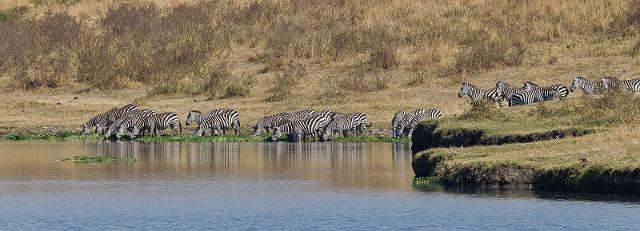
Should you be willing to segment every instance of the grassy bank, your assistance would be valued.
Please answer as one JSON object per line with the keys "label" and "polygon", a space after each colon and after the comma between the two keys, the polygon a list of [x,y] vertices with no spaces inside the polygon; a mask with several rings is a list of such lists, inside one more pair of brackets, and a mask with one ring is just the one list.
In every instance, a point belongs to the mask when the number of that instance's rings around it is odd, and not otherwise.
{"label": "grassy bank", "polygon": [[[542,104],[497,111],[477,106],[476,111],[469,111],[459,116],[436,122],[424,123],[417,130],[424,132],[414,135],[413,144],[414,151],[419,151],[414,158],[413,165],[416,176],[439,176],[445,184],[459,185],[510,184],[532,184],[536,189],[608,193],[640,193],[640,152],[639,133],[637,132],[640,109],[638,105],[640,98],[626,92],[611,92],[602,96],[581,98],[559,102],[547,102]],[[496,143],[483,142],[492,140],[501,141]],[[516,139],[512,137],[529,137],[526,139]]]}
{"label": "grassy bank", "polygon": [[623,193],[640,193],[640,186],[637,180],[640,175],[640,145],[638,141],[640,137],[635,131],[636,127],[629,128],[614,128],[609,132],[604,132],[577,137],[524,144],[511,144],[496,146],[478,146],[467,148],[442,148],[419,152],[414,159],[414,168],[417,174],[438,176],[442,178],[445,183],[455,185],[510,184],[533,184],[535,188],[547,190],[562,190],[588,192]]}
{"label": "grassy bank", "polygon": [[32,140],[36,139],[43,140],[96,140],[104,138],[98,134],[94,134],[86,136],[82,135],[78,132],[64,131],[58,131],[56,132],[14,132],[2,135],[0,135],[0,139],[9,140]]}

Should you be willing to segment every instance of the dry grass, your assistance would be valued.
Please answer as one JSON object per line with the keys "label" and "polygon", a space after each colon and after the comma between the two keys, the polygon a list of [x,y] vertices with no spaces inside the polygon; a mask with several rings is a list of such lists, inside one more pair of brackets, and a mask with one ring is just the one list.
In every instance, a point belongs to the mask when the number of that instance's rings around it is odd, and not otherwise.
{"label": "dry grass", "polygon": [[575,166],[596,166],[619,170],[640,168],[640,144],[639,140],[640,134],[636,132],[638,126],[614,128],[611,132],[599,133],[578,137],[524,144],[512,144],[497,146],[482,146],[466,148],[435,149],[431,151],[446,156],[445,168],[451,170],[460,168],[464,166],[482,166],[489,168],[498,164],[515,163],[520,166],[534,168],[540,170],[548,170],[564,168],[571,168]]}
{"label": "dry grass", "polygon": [[[0,60],[0,85],[11,92],[1,93],[0,104],[8,106],[0,114],[0,127],[26,128],[47,126],[74,127],[96,112],[135,100],[147,107],[183,113],[190,109],[237,108],[241,114],[243,125],[249,127],[262,115],[303,108],[328,109],[347,112],[360,111],[367,113],[376,127],[386,127],[394,111],[438,107],[447,115],[461,114],[470,107],[466,99],[456,98],[459,82],[466,80],[484,89],[492,87],[496,80],[504,80],[515,85],[528,79],[543,85],[554,83],[570,84],[571,78],[577,75],[593,78],[610,75],[622,78],[638,74],[638,60],[632,52],[638,41],[635,15],[638,8],[629,1],[619,0],[587,2],[476,0],[432,1],[294,1],[279,0],[255,1],[154,1],[123,4],[119,1],[50,2],[39,4],[25,0],[10,0],[0,2],[0,11],[20,13],[0,25],[0,51],[7,55]],[[278,84],[291,65],[305,69],[304,74]],[[15,105],[33,100],[42,105],[24,108]],[[91,89],[89,93],[73,94],[81,89]],[[502,109],[507,115],[513,110],[530,110],[525,109]]]}

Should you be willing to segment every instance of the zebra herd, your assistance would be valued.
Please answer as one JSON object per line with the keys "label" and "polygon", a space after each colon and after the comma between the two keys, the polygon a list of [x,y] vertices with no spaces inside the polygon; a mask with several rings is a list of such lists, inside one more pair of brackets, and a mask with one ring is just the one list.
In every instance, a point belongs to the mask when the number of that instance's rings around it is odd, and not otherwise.
{"label": "zebra herd", "polygon": [[458,97],[468,96],[472,102],[484,101],[497,102],[501,108],[505,100],[509,106],[517,106],[558,99],[566,98],[570,92],[580,89],[586,94],[591,95],[601,94],[603,91],[613,89],[623,89],[635,92],[640,91],[640,78],[625,80],[621,80],[609,77],[594,81],[579,76],[574,78],[569,88],[560,84],[556,84],[545,87],[541,87],[530,81],[523,82],[523,87],[513,87],[508,83],[501,81],[497,81],[494,88],[483,90],[467,82],[463,82],[461,87],[458,93]]}
{"label": "zebra herd", "polygon": [[[366,134],[367,130],[372,125],[368,121],[366,114],[360,112],[352,113],[340,113],[329,110],[317,111],[307,110],[280,113],[262,117],[253,128],[253,135],[258,136],[265,132],[270,135],[271,140],[276,141],[284,137],[291,141],[310,140],[318,140],[323,141],[332,140],[340,136],[346,137],[350,135],[360,136]],[[177,113],[171,112],[159,113],[149,109],[143,109],[133,104],[128,104],[121,107],[115,107],[105,112],[98,114],[82,125],[82,135],[88,135],[93,130],[97,133],[101,134],[107,139],[113,137],[120,139],[125,136],[133,139],[140,136],[149,135],[160,135],[162,130],[171,129],[173,134],[182,133],[182,127]],[[205,113],[194,110],[189,111],[186,117],[185,125],[196,124],[195,136],[203,136],[208,130],[211,136],[229,133],[232,129],[235,135],[241,134],[239,114],[235,109],[216,109]],[[409,112],[400,111],[395,114],[392,121],[392,131],[394,137],[410,137],[415,126],[420,122],[430,119],[440,118],[442,114],[441,110],[435,109],[419,109]]]}

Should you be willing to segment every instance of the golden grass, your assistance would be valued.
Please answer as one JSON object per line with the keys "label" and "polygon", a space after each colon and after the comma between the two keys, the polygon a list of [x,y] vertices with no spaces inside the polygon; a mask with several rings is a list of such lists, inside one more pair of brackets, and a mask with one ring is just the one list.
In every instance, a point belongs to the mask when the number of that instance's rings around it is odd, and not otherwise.
{"label": "golden grass", "polygon": [[444,168],[451,170],[472,166],[482,166],[486,168],[490,168],[499,164],[515,164],[522,167],[528,167],[539,170],[550,170],[566,168],[595,166],[618,170],[636,169],[640,167],[640,133],[637,132],[638,126],[626,126],[613,129],[609,132],[596,133],[580,137],[576,137],[547,141],[523,144],[512,144],[497,146],[481,146],[466,148],[433,149],[428,152],[444,155],[446,161],[442,162]]}

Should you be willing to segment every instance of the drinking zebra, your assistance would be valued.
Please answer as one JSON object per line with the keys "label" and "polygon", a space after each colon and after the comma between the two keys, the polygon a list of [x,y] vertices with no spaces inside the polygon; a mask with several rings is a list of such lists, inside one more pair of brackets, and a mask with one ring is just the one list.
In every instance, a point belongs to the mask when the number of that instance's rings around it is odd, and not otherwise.
{"label": "drinking zebra", "polygon": [[579,76],[573,79],[572,84],[569,90],[573,92],[577,89],[582,89],[582,90],[585,94],[594,95],[599,94],[603,87],[603,82],[601,81],[591,81],[583,77]]}
{"label": "drinking zebra", "polygon": [[329,111],[324,111],[316,114],[305,119],[292,121],[287,122],[281,125],[274,128],[274,132],[271,138],[273,141],[277,141],[284,135],[291,135],[308,141],[309,137],[315,137],[315,135],[323,131],[327,125],[333,118],[333,112]]}
{"label": "drinking zebra", "polygon": [[[525,105],[533,103],[545,101],[543,95],[541,91],[521,91],[512,95],[509,102],[510,106],[514,106]],[[552,97],[552,99],[559,98],[559,93],[556,92]]]}
{"label": "drinking zebra", "polygon": [[127,121],[137,116],[144,116],[156,113],[152,110],[146,109],[141,109],[143,110],[137,109],[139,110],[134,110],[130,111],[115,121],[115,122],[111,123],[105,133],[104,132],[105,139],[108,139],[114,132],[118,131],[123,124]]}
{"label": "drinking zebra", "polygon": [[401,137],[403,136],[410,137],[417,123],[424,121],[428,119],[440,118],[442,116],[442,112],[438,109],[435,108],[427,110],[423,109],[418,109],[409,113],[403,117],[401,121],[397,125],[394,129],[395,133],[395,137]]}
{"label": "drinking zebra", "polygon": [[511,104],[511,98],[514,94],[523,90],[523,88],[516,88],[502,81],[497,81],[496,84],[496,90],[500,95],[500,97],[508,102],[509,102],[509,106],[513,106]]}
{"label": "drinking zebra", "polygon": [[109,112],[105,112],[97,115],[82,125],[82,130],[81,134],[83,135],[87,135],[89,134],[91,129],[95,127],[95,133],[102,134],[109,123],[108,121],[108,117],[107,113]]}
{"label": "drinking zebra", "polygon": [[402,120],[402,118],[408,114],[407,112],[403,111],[399,111],[394,114],[394,115],[391,122],[392,135],[395,137],[396,137],[396,132],[395,128],[398,127],[398,123]]}
{"label": "drinking zebra", "polygon": [[254,127],[254,135],[256,136],[260,135],[263,129],[268,133],[270,133],[270,130],[286,122],[286,113],[278,113],[278,114],[262,117]]}
{"label": "drinking zebra", "polygon": [[366,131],[367,123],[367,119],[365,113],[353,113],[349,114],[345,114],[337,116],[334,116],[334,119],[328,123],[322,134],[322,139],[327,140],[331,138],[336,134],[341,134],[346,137],[350,131],[354,134],[362,135]]}
{"label": "drinking zebra", "polygon": [[528,91],[539,91],[542,95],[544,101],[546,101],[561,98],[565,98],[568,96],[569,90],[566,86],[558,84],[547,87],[541,87],[532,82],[528,81],[522,83],[524,84],[523,90]]}
{"label": "drinking zebra", "polygon": [[109,125],[110,125],[120,118],[124,116],[130,115],[130,113],[139,110],[139,106],[132,104],[128,104],[124,106],[119,108],[115,108],[107,112],[108,119]]}
{"label": "drinking zebra", "polygon": [[631,79],[627,80],[620,80],[616,78],[613,78],[609,77],[607,78],[603,78],[602,81],[603,89],[618,89],[623,88],[632,92],[639,92],[640,90],[640,78]]}
{"label": "drinking zebra", "polygon": [[116,138],[119,139],[124,135],[125,131],[128,131],[129,138],[134,139],[138,136],[144,136],[147,132],[152,133],[151,129],[152,129],[151,119],[147,118],[148,116],[156,114],[155,112],[153,113],[141,113],[137,115],[132,116],[126,120],[120,125],[118,130],[116,134]]}
{"label": "drinking zebra", "polygon": [[471,102],[476,102],[486,100],[490,102],[500,102],[502,98],[501,97],[501,96],[495,88],[484,91],[473,85],[469,83],[465,82],[462,85],[458,94],[458,97],[462,97],[466,95],[471,99]]}
{"label": "drinking zebra", "polygon": [[224,109],[226,110],[218,111],[215,110],[206,114],[204,114],[199,111],[194,111],[196,110],[189,111],[185,124],[189,125],[194,122],[195,122],[199,125],[195,135],[201,136],[204,134],[204,130],[207,128],[211,129],[211,135],[219,134],[222,130],[222,134],[226,134],[226,130],[230,128],[234,129],[236,135],[239,135],[240,131],[240,125],[239,116],[237,111],[232,109]]}

